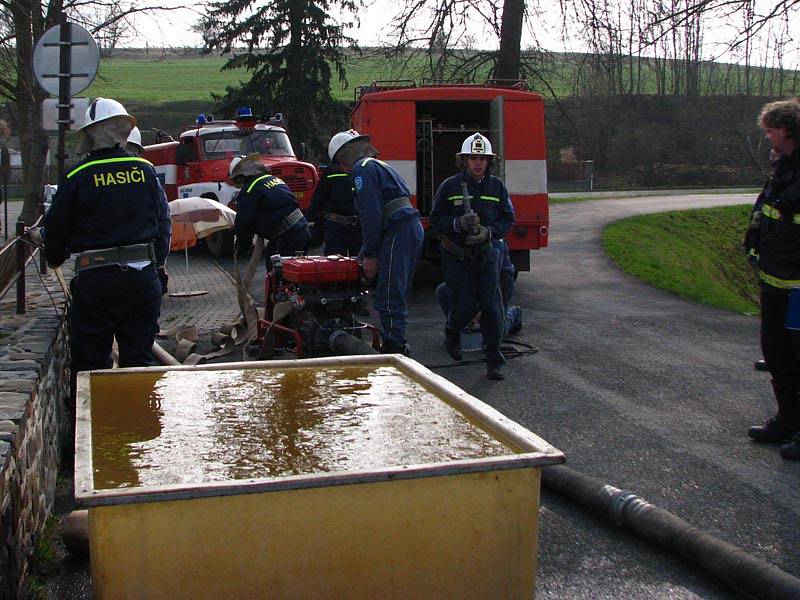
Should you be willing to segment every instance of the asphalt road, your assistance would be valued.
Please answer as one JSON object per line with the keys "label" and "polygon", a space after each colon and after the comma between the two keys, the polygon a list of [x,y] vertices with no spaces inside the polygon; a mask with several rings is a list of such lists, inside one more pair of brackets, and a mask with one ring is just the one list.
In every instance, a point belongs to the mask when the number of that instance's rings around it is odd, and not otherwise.
{"label": "asphalt road", "polygon": [[[550,246],[533,254],[533,271],[519,274],[515,299],[524,309],[524,328],[516,338],[539,349],[538,353],[509,361],[504,382],[487,382],[483,366],[453,366],[442,346],[443,317],[432,293],[442,274],[423,264],[410,301],[409,337],[418,360],[563,450],[570,467],[632,492],[787,572],[800,576],[800,464],[782,460],[775,447],[750,444],[745,429],[774,412],[767,374],[752,371],[752,362],[759,357],[758,319],[697,305],[652,288],[622,273],[603,253],[599,237],[606,224],[633,214],[751,202],[750,195],[684,195],[595,201],[552,205]],[[537,597],[546,599],[605,598],[690,599],[739,597],[716,578],[545,489],[541,506]],[[263,294],[258,274],[252,288],[254,295]],[[80,592],[60,597],[85,598]]]}
{"label": "asphalt road", "polygon": [[[519,274],[515,301],[523,307],[525,326],[518,338],[539,348],[539,353],[508,362],[506,381],[489,383],[475,366],[441,369],[437,371],[565,452],[569,467],[630,491],[793,575],[800,576],[800,464],[782,460],[776,448],[749,443],[746,428],[775,412],[767,375],[753,371],[752,362],[759,357],[758,319],[690,303],[625,275],[604,254],[599,237],[606,224],[633,214],[752,202],[750,195],[690,195],[581,202],[551,206],[550,247],[534,252],[532,272]],[[719,580],[588,512],[564,498],[545,490],[541,510],[537,598],[736,598]],[[427,364],[442,364],[442,318],[428,285],[414,289],[410,333],[416,359]]]}

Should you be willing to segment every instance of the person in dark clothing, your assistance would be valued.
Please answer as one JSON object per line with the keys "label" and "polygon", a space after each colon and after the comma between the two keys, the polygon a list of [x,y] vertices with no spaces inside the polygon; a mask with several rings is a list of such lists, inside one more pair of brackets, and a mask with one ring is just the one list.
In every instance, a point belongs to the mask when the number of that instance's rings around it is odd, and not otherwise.
{"label": "person in dark clothing", "polygon": [[355,204],[356,195],[351,178],[334,163],[323,168],[321,178],[313,195],[306,216],[309,221],[315,222],[315,229],[321,230],[324,247],[323,251],[325,255],[339,254],[347,256],[356,256],[361,249],[363,238]]}
{"label": "person in dark clothing", "polygon": [[502,369],[505,360],[499,348],[503,332],[504,318],[504,306],[500,282],[501,255],[500,242],[505,247],[504,237],[514,222],[514,212],[505,187],[500,179],[490,174],[491,160],[494,156],[489,140],[478,132],[465,139],[457,156],[457,164],[462,171],[442,182],[435,196],[429,222],[442,234],[441,248],[442,266],[453,303],[445,324],[445,347],[453,359],[461,360],[461,331],[473,318],[479,309],[481,314],[480,325],[485,346],[488,378],[496,380],[505,378]]}
{"label": "person in dark clothing", "polygon": [[375,158],[378,152],[369,142],[369,137],[352,130],[334,134],[329,143],[329,155],[332,161],[338,163],[351,177],[356,193],[356,205],[363,236],[363,243],[359,254],[366,279],[376,281],[374,293],[374,307],[380,316],[382,333],[382,352],[410,355],[411,350],[406,338],[407,310],[406,299],[410,292],[416,267],[421,256],[424,234],[418,211],[411,205],[409,187],[393,167]]}
{"label": "person in dark clothing", "polygon": [[152,349],[157,330],[162,294],[167,293],[168,278],[164,267],[170,246],[171,226],[169,204],[152,165],[144,159],[132,156],[124,149],[129,133],[136,123],[119,102],[98,97],[87,110],[86,123],[79,131],[79,152],[90,151],[86,158],[61,177],[52,205],[44,218],[42,235],[47,262],[53,266],[60,266],[72,253],[76,253],[75,276],[70,283],[72,298],[70,325],[72,391],[71,400],[74,404],[74,382],[78,371],[111,368],[112,339],[117,339],[120,367],[155,365]]}
{"label": "person in dark clothing", "polygon": [[759,123],[772,147],[781,156],[775,163],[774,174],[762,193],[759,219],[757,224],[758,234],[754,239],[756,244],[761,292],[761,342],[763,355],[772,379],[772,385],[778,406],[777,414],[763,424],[751,427],[747,434],[757,442],[782,443],[781,454],[788,459],[800,460],[800,324],[792,320],[793,316],[800,320],[800,99],[768,103],[759,116]]}
{"label": "person in dark clothing", "polygon": [[269,168],[260,161],[260,155],[252,154],[245,157],[233,157],[229,167],[229,175],[235,186],[241,190],[236,197],[237,211],[234,226],[237,243],[237,253],[240,257],[248,251],[256,234],[268,240],[265,252],[266,256],[267,268],[271,268],[270,256],[277,254],[284,256],[291,256],[298,252],[306,253],[310,240],[310,236],[308,224],[293,193],[283,181],[270,173]]}

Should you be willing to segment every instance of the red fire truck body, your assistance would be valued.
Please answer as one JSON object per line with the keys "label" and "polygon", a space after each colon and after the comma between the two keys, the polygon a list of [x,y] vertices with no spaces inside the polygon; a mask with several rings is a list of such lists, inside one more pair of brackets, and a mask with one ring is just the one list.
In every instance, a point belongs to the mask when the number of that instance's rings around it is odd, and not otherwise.
{"label": "red fire truck body", "polygon": [[[145,146],[143,156],[153,164],[169,200],[194,196],[208,197],[235,208],[235,196],[238,190],[228,178],[229,163],[234,156],[259,153],[265,165],[269,166],[272,173],[284,181],[294,193],[303,209],[307,208],[318,180],[318,173],[313,165],[298,160],[284,128],[276,124],[282,121],[272,119],[263,123],[251,117],[228,121],[217,121],[200,117],[197,125],[184,131],[177,140]],[[232,238],[229,232],[210,236],[207,242],[212,254],[222,254],[228,250]]]}
{"label": "red fire truck body", "polygon": [[426,255],[437,255],[437,235],[428,226],[426,217],[430,214],[435,193],[442,181],[456,172],[455,156],[468,134],[479,132],[488,137],[497,156],[492,172],[505,182],[515,210],[515,223],[506,238],[511,249],[511,259],[520,270],[530,270],[530,250],[547,246],[549,225],[543,100],[540,95],[519,88],[470,85],[393,86],[376,82],[373,86],[360,88],[360,96],[351,114],[351,126],[361,133],[369,134],[380,153],[379,157],[397,169],[409,185],[413,201],[420,212],[426,227]]}

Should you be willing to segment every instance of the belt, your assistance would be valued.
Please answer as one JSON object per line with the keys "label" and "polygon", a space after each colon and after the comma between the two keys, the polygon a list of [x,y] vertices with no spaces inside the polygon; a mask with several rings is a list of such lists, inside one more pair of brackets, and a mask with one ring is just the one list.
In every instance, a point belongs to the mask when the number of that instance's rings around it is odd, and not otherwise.
{"label": "belt", "polygon": [[299,208],[295,209],[280,221],[276,227],[272,231],[268,237],[268,239],[275,239],[287,231],[305,217]]}
{"label": "belt", "polygon": [[394,213],[403,208],[408,207],[413,207],[408,197],[399,197],[388,202],[384,205],[382,215],[384,224]]}
{"label": "belt", "polygon": [[442,234],[441,239],[441,245],[443,249],[457,257],[461,261],[475,258],[482,255],[487,250],[491,247],[491,242],[488,241],[482,244],[473,246],[462,246],[454,242],[446,236]]}
{"label": "belt", "polygon": [[323,217],[327,220],[339,224],[343,225],[352,226],[358,225],[359,219],[357,215],[347,216],[331,212],[324,212]]}
{"label": "belt", "polygon": [[124,266],[130,263],[145,261],[149,261],[155,264],[155,254],[154,243],[145,243],[128,245],[109,248],[90,250],[82,252],[76,257],[75,266],[75,273],[88,269],[115,265]]}

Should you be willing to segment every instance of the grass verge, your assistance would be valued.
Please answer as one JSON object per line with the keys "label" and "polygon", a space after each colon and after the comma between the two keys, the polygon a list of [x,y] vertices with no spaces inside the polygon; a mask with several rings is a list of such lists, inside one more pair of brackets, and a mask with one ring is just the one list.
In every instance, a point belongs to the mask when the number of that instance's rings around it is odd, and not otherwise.
{"label": "grass verge", "polygon": [[749,218],[750,206],[735,206],[687,211],[680,211],[633,217],[612,224],[605,229],[602,239],[605,250],[611,259],[627,273],[657,287],[698,303],[747,314],[758,314],[758,289],[756,277],[741,248],[741,241]]}

